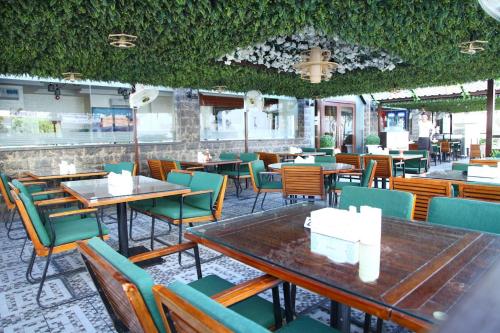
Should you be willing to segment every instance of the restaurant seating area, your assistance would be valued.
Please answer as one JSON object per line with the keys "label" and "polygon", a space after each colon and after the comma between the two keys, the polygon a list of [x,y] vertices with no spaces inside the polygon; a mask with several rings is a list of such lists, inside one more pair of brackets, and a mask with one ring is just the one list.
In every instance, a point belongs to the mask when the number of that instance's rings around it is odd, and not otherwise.
{"label": "restaurant seating area", "polygon": [[154,0],[102,1],[9,1],[0,1],[1,32],[0,37],[0,332],[265,333],[431,333],[500,332],[500,293],[495,288],[500,272],[500,9],[495,0],[433,1],[234,1]]}

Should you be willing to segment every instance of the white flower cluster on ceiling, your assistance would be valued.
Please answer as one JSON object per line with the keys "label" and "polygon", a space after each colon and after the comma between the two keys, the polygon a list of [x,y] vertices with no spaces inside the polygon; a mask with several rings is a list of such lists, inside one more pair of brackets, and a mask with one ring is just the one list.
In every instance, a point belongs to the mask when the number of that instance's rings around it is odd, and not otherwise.
{"label": "white flower cluster on ceiling", "polygon": [[264,42],[256,45],[245,48],[237,48],[233,53],[227,54],[217,60],[227,65],[238,63],[247,63],[264,66],[270,69],[274,69],[280,72],[300,73],[293,65],[301,61],[300,53],[317,46],[331,51],[331,61],[338,63],[337,72],[341,74],[357,69],[376,68],[382,71],[393,70],[397,64],[403,62],[401,58],[391,55],[384,51],[373,48],[348,43],[335,36],[327,36],[311,27],[308,27],[301,32],[290,36],[280,36],[271,38]]}

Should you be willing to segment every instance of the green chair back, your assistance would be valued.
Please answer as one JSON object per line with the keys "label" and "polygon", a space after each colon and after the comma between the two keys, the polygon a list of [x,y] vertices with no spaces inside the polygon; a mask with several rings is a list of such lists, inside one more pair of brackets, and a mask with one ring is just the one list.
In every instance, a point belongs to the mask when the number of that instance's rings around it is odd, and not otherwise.
{"label": "green chair back", "polygon": [[188,173],[174,172],[169,172],[167,178],[167,182],[175,184],[184,186],[188,186],[190,185],[192,176]]}
{"label": "green chair back", "polygon": [[327,154],[325,155],[332,156],[334,155],[334,149],[332,148],[320,148],[316,150],[319,152],[323,152]]}
{"label": "green chair back", "polygon": [[240,153],[239,155],[239,159],[243,162],[251,162],[257,160],[258,160],[258,154],[256,153]]}
{"label": "green chair back", "polygon": [[133,175],[135,164],[132,162],[119,162],[121,163],[111,164],[104,164],[104,171],[109,172],[120,174],[121,174],[123,170],[131,172]]}
{"label": "green chair back", "polygon": [[269,333],[269,331],[263,327],[243,316],[230,309],[225,307],[216,301],[188,285],[175,281],[168,286],[169,289],[190,304],[228,328],[233,332],[238,333]]}
{"label": "green chair back", "polygon": [[412,219],[412,214],[414,203],[414,197],[412,193],[402,191],[371,188],[363,187],[347,186],[342,190],[342,194],[339,207],[341,209],[347,209],[351,206],[359,207],[362,206],[369,206],[382,209],[382,216],[406,219]]}
{"label": "green chair back", "polygon": [[[223,183],[224,177],[221,175],[213,173],[201,172],[195,172],[193,176],[189,187],[192,191],[213,190],[212,199],[212,204],[214,205],[217,199]],[[210,194],[204,194],[200,195],[187,196],[184,200],[184,202],[190,205],[202,209],[209,210],[213,209],[210,206]]]}
{"label": "green chair back", "polygon": [[1,185],[4,189],[6,193],[7,198],[4,199],[7,200],[12,203],[14,202],[14,200],[10,192],[9,181],[7,175],[1,172],[0,173],[0,177]]}
{"label": "green chair back", "polygon": [[463,171],[467,171],[468,169],[469,164],[465,163],[461,163],[455,162],[453,163],[452,164],[452,170]]}
{"label": "green chair back", "polygon": [[265,169],[265,167],[264,162],[261,160],[256,160],[251,162],[250,161],[251,167],[251,171],[252,175],[251,176],[254,180],[257,188],[261,188],[261,180],[259,174],[261,172],[267,171]]}
{"label": "green chair back", "polygon": [[146,305],[157,328],[161,332],[166,332],[160,313],[158,309],[153,295],[152,288],[154,286],[154,282],[149,273],[131,262],[112,248],[99,238],[95,237],[88,241],[88,245],[97,253],[116,269],[129,279],[134,284],[135,284],[141,294]]}
{"label": "green chair back", "polygon": [[[47,247],[51,245],[51,238],[47,231],[37,210],[33,202],[33,200],[30,194],[26,194],[22,191],[18,194],[26,210],[30,220],[35,230],[40,241],[43,245]],[[19,189],[15,184],[15,186]]]}
{"label": "green chair back", "polygon": [[233,160],[238,159],[238,155],[236,153],[226,152],[222,152],[221,154],[220,152],[219,158],[222,160]]}
{"label": "green chair back", "polygon": [[16,179],[13,179],[12,181],[12,185],[13,185],[23,194],[33,203],[34,200],[33,197],[27,187],[21,182]]}
{"label": "green chair back", "polygon": [[302,152],[316,152],[316,149],[312,147],[301,147]]}
{"label": "green chair back", "polygon": [[367,187],[369,186],[370,178],[371,173],[372,173],[375,166],[376,162],[375,160],[370,160],[367,165],[363,171],[361,180],[360,185],[362,187]]}
{"label": "green chair back", "polygon": [[500,211],[500,203],[484,201],[458,198],[435,197],[431,199],[429,208],[428,219],[430,223],[476,230],[479,231],[500,234],[500,225],[499,221]]}
{"label": "green chair back", "polygon": [[315,156],[315,162],[318,163],[336,163],[336,159],[335,156],[331,156],[325,155],[327,156]]}

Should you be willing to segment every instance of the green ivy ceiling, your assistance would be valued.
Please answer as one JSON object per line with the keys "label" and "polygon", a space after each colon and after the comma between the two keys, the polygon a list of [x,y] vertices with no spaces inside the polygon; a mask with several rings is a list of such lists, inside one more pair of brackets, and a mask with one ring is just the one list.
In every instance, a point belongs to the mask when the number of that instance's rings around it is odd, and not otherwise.
{"label": "green ivy ceiling", "polygon": [[[365,0],[258,1],[242,0],[225,1],[119,0],[50,0],[40,1],[9,0],[0,2],[0,74],[28,74],[46,77],[60,77],[63,72],[74,71],[82,73],[86,79],[208,89],[221,84],[234,91],[257,89],[269,94],[309,97],[368,93],[403,88],[461,83],[469,81],[500,77],[500,24],[481,10],[476,0],[398,0]],[[401,60],[392,70],[382,71],[376,67],[354,68],[343,74],[336,72],[330,81],[314,84],[301,80],[298,74],[259,66],[227,65],[220,59],[240,48],[247,48],[280,36],[290,36],[311,27],[327,36],[339,38],[344,42],[375,50],[381,50]],[[118,49],[108,45],[107,34],[121,32],[138,35],[137,47],[130,49]],[[458,44],[473,39],[488,40],[486,51],[471,56],[459,53]]]}

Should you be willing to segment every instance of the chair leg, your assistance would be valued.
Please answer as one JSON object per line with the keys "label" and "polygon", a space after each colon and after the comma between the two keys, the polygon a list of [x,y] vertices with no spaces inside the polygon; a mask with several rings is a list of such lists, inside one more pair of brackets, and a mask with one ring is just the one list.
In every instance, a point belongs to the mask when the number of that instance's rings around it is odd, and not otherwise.
{"label": "chair leg", "polygon": [[275,324],[275,328],[278,329],[282,327],[282,318],[280,302],[279,294],[279,290],[278,286],[272,288],[273,305]]}
{"label": "chair leg", "polygon": [[[182,221],[180,221],[178,225],[179,232],[178,239],[178,243],[181,244],[182,242]],[[182,254],[180,251],[178,254],[178,262],[181,267],[182,267]]]}
{"label": "chair leg", "polygon": [[25,237],[23,244],[23,246],[20,254],[20,258],[21,262],[26,263],[30,262],[29,261],[29,260],[27,261],[23,259],[23,254],[27,243],[28,237]]}
{"label": "chair leg", "polygon": [[36,253],[34,248],[32,251],[31,257],[30,257],[26,273],[26,279],[29,283],[33,284],[34,282],[34,280],[32,276],[32,271],[34,263],[36,258]]}
{"label": "chair leg", "polygon": [[261,209],[264,210],[264,203],[267,193],[268,192],[265,192],[261,203]]}
{"label": "chair leg", "polygon": [[47,274],[48,269],[50,262],[52,254],[53,249],[52,246],[49,250],[49,252],[46,260],[46,264],[44,268],[40,283],[37,294],[36,299],[38,305],[42,308],[47,308],[41,304],[40,297],[42,292],[43,286],[45,282]]}
{"label": "chair leg", "polygon": [[24,239],[27,237],[26,234],[20,237],[12,237],[11,234],[12,231],[17,230],[24,229],[24,227],[14,228],[12,228],[14,222],[14,218],[16,214],[17,210],[18,209],[12,209],[11,213],[10,214],[9,224],[7,230],[7,237],[11,240],[19,240]]}
{"label": "chair leg", "polygon": [[155,221],[155,217],[152,217],[151,229],[151,233],[150,244],[151,250],[154,250],[154,237]]}
{"label": "chair leg", "polygon": [[251,213],[252,211],[252,213],[254,212],[257,201],[260,194],[260,190],[259,190],[256,195],[253,205]]}
{"label": "chair leg", "polygon": [[381,318],[377,318],[376,329],[376,333],[382,333],[383,327],[383,320]]}
{"label": "chair leg", "polygon": [[365,315],[363,327],[363,332],[366,333],[370,333],[371,325],[371,320],[372,316],[370,314],[366,313],[365,314]]}

